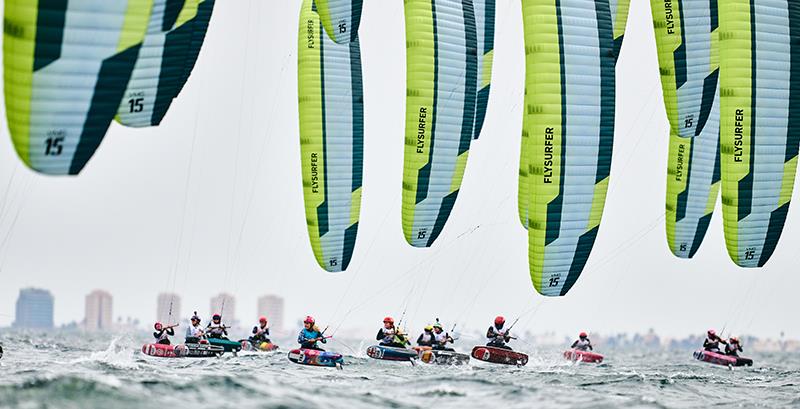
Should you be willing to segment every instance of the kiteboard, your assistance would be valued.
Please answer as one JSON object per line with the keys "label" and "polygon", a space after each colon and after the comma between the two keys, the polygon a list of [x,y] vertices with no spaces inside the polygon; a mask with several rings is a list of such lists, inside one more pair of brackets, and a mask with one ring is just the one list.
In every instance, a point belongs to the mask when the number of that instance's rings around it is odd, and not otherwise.
{"label": "kiteboard", "polygon": [[180,358],[188,356],[188,350],[184,344],[177,345],[155,344],[144,344],[141,350],[143,354],[150,356],[164,358]]}
{"label": "kiteboard", "polygon": [[596,353],[588,351],[583,351],[575,349],[564,351],[563,355],[566,359],[578,362],[591,363],[602,363],[604,358],[603,355]]}
{"label": "kiteboard", "polygon": [[522,366],[526,365],[528,361],[528,357],[526,354],[507,349],[488,346],[475,346],[472,351],[471,356],[478,360],[491,363],[501,364]]}
{"label": "kiteboard", "polygon": [[367,347],[367,355],[374,359],[392,361],[411,361],[418,358],[418,352],[413,349],[400,348],[377,345]]}
{"label": "kiteboard", "polygon": [[418,355],[420,360],[425,363],[443,365],[465,365],[469,363],[470,357],[468,354],[460,353],[453,351],[426,349],[428,350],[420,350]]}
{"label": "kiteboard", "polygon": [[242,350],[242,345],[240,342],[234,341],[228,339],[220,338],[208,338],[207,340],[210,345],[219,346],[223,348],[225,352],[238,352]]}
{"label": "kiteboard", "polygon": [[181,344],[175,345],[153,344],[147,344],[142,347],[142,353],[149,356],[163,358],[204,358],[221,356],[224,352],[224,348],[207,344]]}
{"label": "kiteboard", "polygon": [[713,364],[732,367],[749,366],[753,366],[753,359],[727,355],[710,351],[702,350],[698,350],[693,353],[694,358],[701,361]]}
{"label": "kiteboard", "polygon": [[288,354],[288,359],[294,363],[303,365],[325,367],[335,367],[340,368],[344,363],[342,355],[338,353],[307,349],[293,349]]}

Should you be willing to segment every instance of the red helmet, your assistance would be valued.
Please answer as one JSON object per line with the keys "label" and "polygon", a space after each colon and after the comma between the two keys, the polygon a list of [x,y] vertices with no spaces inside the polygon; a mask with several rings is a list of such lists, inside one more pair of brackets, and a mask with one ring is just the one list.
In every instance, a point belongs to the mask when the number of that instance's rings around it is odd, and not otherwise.
{"label": "red helmet", "polygon": [[503,325],[505,322],[505,318],[502,316],[497,316],[494,321],[494,324],[497,325]]}
{"label": "red helmet", "polygon": [[215,314],[212,316],[212,320],[214,321],[218,321],[221,320],[221,315],[219,314]]}
{"label": "red helmet", "polygon": [[267,321],[267,318],[264,316],[260,316],[259,318],[259,322],[264,323],[268,322]]}
{"label": "red helmet", "polygon": [[158,322],[157,321],[154,325],[155,330],[156,330],[160,331],[163,327],[162,323]]}
{"label": "red helmet", "polygon": [[738,338],[734,337],[731,337],[729,340],[730,343],[733,343],[738,344],[739,342]]}
{"label": "red helmet", "polygon": [[304,321],[304,324],[314,324],[315,322],[314,318],[311,316],[307,316]]}
{"label": "red helmet", "polygon": [[586,332],[581,332],[579,335],[580,338],[586,338],[588,336]]}
{"label": "red helmet", "polygon": [[713,329],[709,329],[707,332],[708,335],[711,336],[716,336],[716,331]]}
{"label": "red helmet", "polygon": [[388,316],[383,319],[383,323],[387,323],[394,324],[394,321],[392,317],[391,317]]}

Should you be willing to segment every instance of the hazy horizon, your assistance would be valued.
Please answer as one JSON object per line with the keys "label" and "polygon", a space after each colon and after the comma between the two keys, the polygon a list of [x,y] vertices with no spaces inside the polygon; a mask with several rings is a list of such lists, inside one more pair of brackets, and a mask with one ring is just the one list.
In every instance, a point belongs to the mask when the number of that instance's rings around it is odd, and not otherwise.
{"label": "hazy horizon", "polygon": [[20,287],[48,288],[55,296],[56,325],[83,319],[84,297],[94,289],[105,289],[114,295],[114,317],[136,317],[145,324],[155,318],[157,293],[177,291],[183,298],[182,313],[207,311],[210,297],[225,291],[237,296],[237,316],[244,324],[256,320],[256,297],[272,293],[286,298],[286,326],[309,313],[330,327],[377,328],[385,315],[405,316],[414,329],[438,317],[462,328],[485,328],[498,313],[511,320],[524,313],[518,331],[573,333],[577,330],[636,333],[652,328],[664,336],[683,336],[715,327],[766,338],[800,338],[800,326],[794,302],[800,281],[800,208],[791,209],[777,250],[765,269],[749,270],[735,266],[725,252],[719,203],[704,243],[693,261],[672,257],[666,242],[664,220],[668,136],[649,3],[633,2],[617,74],[617,120],[609,194],[597,242],[583,275],[565,298],[545,298],[534,291],[528,272],[527,234],[517,217],[517,183],[522,115],[524,62],[521,14],[519,0],[499,0],[492,91],[483,133],[472,145],[461,191],[446,228],[431,249],[415,249],[404,242],[400,221],[405,99],[405,47],[402,2],[365,2],[360,32],[364,75],[365,125],[363,201],[356,248],[349,270],[338,274],[327,273],[316,265],[307,236],[300,175],[296,72],[299,2],[217,2],[204,48],[192,77],[160,127],[136,130],[113,124],[98,152],[78,178],[43,177],[25,168],[14,152],[3,115],[0,160],[0,327],[11,324]]}

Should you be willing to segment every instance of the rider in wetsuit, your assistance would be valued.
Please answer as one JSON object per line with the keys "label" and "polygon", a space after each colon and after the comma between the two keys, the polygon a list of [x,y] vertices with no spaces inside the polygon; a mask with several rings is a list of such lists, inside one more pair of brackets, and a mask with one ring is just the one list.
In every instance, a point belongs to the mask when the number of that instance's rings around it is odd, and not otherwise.
{"label": "rider in wetsuit", "polygon": [[738,357],[738,353],[743,351],[740,341],[735,337],[731,337],[725,347],[725,353],[726,355]]}
{"label": "rider in wetsuit", "polygon": [[258,345],[265,342],[270,343],[271,341],[269,337],[270,333],[269,331],[268,320],[264,315],[259,318],[259,324],[253,328],[252,333],[253,335],[249,337],[249,341],[254,345]]}
{"label": "rider in wetsuit", "polygon": [[719,344],[721,343],[727,345],[727,341],[719,337],[714,329],[707,330],[707,338],[704,340],[703,347],[706,351],[720,353],[720,349]]}
{"label": "rider in wetsuit", "polygon": [[581,351],[586,351],[593,350],[593,347],[590,341],[586,332],[581,332],[579,335],[579,339],[574,342],[571,346],[571,348]]}
{"label": "rider in wetsuit", "polygon": [[221,318],[222,318],[220,314],[214,314],[212,317],[212,321],[207,325],[205,333],[208,338],[224,339],[227,340],[227,327],[221,323]]}
{"label": "rider in wetsuit", "polygon": [[513,349],[506,345],[512,338],[508,332],[502,330],[505,323],[505,319],[501,316],[497,316],[494,321],[494,326],[490,326],[487,332],[486,336],[489,340],[487,346],[506,349],[510,350]]}
{"label": "rider in wetsuit", "polygon": [[401,331],[401,330],[395,327],[393,318],[389,317],[385,317],[383,321],[384,327],[380,328],[376,336],[376,340],[380,341],[379,345],[398,348],[405,348],[410,343],[406,337]]}
{"label": "rider in wetsuit", "polygon": [[198,344],[205,334],[200,324],[202,322],[196,312],[190,319],[190,325],[187,329],[185,335],[185,343]]}
{"label": "rider in wetsuit", "polygon": [[418,337],[417,342],[418,346],[423,347],[433,347],[435,340],[435,336],[433,332],[433,326],[429,325],[424,328],[424,332]]}
{"label": "rider in wetsuit", "polygon": [[304,321],[304,328],[299,332],[298,341],[302,349],[309,349],[321,351],[325,351],[318,346],[318,342],[327,343],[326,339],[315,324],[314,318],[308,315]]}
{"label": "rider in wetsuit", "polygon": [[433,326],[434,333],[435,337],[435,342],[432,348],[436,350],[451,351],[455,350],[452,348],[448,348],[447,345],[449,343],[454,343],[454,339],[448,334],[443,330],[443,326],[437,321]]}
{"label": "rider in wetsuit", "polygon": [[157,344],[171,345],[169,338],[169,336],[174,336],[175,334],[172,326],[165,328],[162,323],[156,322],[154,325],[155,332],[153,334]]}

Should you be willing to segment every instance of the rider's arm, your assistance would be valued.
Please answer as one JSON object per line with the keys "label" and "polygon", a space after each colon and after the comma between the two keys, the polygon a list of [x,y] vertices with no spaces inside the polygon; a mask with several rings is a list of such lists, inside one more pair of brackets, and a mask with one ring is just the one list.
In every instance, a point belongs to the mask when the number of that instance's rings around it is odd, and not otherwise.
{"label": "rider's arm", "polygon": [[495,338],[496,334],[493,327],[489,327],[489,328],[487,331],[486,337],[491,339],[494,338]]}
{"label": "rider's arm", "polygon": [[577,340],[575,341],[574,341],[570,348],[575,348],[577,346],[578,342],[578,340]]}
{"label": "rider's arm", "polygon": [[379,329],[376,336],[376,340],[380,341],[383,340],[384,336],[384,334],[383,329]]}

